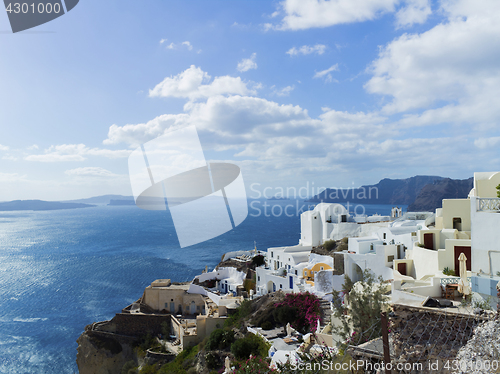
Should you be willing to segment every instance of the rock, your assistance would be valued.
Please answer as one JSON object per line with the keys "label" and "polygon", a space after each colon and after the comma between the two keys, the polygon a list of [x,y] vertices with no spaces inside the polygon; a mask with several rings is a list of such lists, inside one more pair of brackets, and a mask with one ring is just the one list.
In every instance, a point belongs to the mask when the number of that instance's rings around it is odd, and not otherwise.
{"label": "rock", "polygon": [[131,346],[125,343],[121,343],[111,338],[103,338],[95,336],[90,336],[86,330],[77,340],[78,345],[77,352],[77,363],[80,374],[121,374],[121,369],[126,362],[137,359]]}
{"label": "rock", "polygon": [[440,307],[441,305],[439,301],[435,299],[431,298],[428,298],[423,306],[428,307]]}
{"label": "rock", "polygon": [[453,304],[451,300],[444,299],[440,301],[440,305],[444,307],[449,307],[453,306]]}

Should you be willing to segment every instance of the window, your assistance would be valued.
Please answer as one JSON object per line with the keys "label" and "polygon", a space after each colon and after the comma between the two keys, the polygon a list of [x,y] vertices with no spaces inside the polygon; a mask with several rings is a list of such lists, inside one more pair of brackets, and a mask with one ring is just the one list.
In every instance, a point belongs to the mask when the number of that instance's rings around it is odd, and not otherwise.
{"label": "window", "polygon": [[412,232],[411,235],[412,237],[416,237],[417,233],[416,232]]}
{"label": "window", "polygon": [[385,233],[383,233],[383,239],[386,239],[387,238],[387,234]]}
{"label": "window", "polygon": [[324,267],[320,267],[320,270],[324,270]]}
{"label": "window", "polygon": [[280,285],[280,289],[284,288],[283,287],[281,283]]}
{"label": "window", "polygon": [[296,269],[295,271],[295,275],[298,275],[298,271]]}
{"label": "window", "polygon": [[389,255],[391,256],[388,256],[387,260],[388,262],[392,262],[394,259],[394,255]]}
{"label": "window", "polygon": [[258,281],[260,281],[260,276],[256,277],[258,278]]}
{"label": "window", "polygon": [[273,252],[271,252],[271,256],[273,259]]}

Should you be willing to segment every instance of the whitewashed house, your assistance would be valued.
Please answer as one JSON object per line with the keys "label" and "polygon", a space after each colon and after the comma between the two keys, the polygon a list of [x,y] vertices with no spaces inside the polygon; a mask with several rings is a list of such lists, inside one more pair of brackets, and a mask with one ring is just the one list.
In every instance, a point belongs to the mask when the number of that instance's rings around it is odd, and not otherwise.
{"label": "whitewashed house", "polygon": [[471,283],[472,291],[487,295],[496,296],[497,291],[495,287],[500,279],[500,200],[497,196],[496,186],[500,185],[500,172],[484,172],[474,174],[474,187],[469,195],[470,199],[471,225],[471,251],[472,257],[471,266],[472,274]]}

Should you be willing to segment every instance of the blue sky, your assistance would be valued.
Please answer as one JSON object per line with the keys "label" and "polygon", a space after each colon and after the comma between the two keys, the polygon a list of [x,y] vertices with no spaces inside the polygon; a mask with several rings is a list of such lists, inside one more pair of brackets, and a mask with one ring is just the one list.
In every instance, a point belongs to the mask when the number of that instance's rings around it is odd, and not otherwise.
{"label": "blue sky", "polygon": [[500,80],[500,4],[496,1],[357,0],[211,1],[176,1],[82,0],[71,12],[49,23],[12,35],[6,12],[0,14],[0,200],[40,198],[50,200],[79,198],[111,193],[131,195],[127,166],[128,154],[140,144],[180,127],[196,124],[207,160],[226,160],[240,165],[247,186],[257,182],[261,188],[316,186],[347,187],[374,183],[383,178],[404,178],[419,174],[467,178],[475,171],[498,171],[499,156]]}

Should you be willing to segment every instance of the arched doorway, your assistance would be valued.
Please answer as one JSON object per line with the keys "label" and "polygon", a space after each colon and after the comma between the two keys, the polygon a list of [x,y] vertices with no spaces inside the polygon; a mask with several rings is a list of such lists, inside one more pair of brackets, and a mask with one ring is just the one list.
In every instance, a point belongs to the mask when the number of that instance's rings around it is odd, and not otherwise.
{"label": "arched doorway", "polygon": [[275,291],[276,289],[276,288],[275,284],[271,281],[270,281],[268,282],[267,283],[267,292],[270,293]]}

